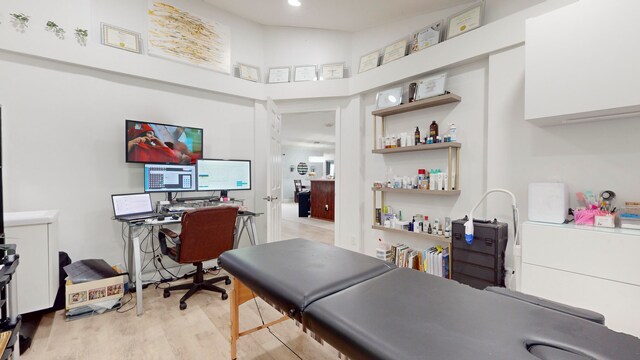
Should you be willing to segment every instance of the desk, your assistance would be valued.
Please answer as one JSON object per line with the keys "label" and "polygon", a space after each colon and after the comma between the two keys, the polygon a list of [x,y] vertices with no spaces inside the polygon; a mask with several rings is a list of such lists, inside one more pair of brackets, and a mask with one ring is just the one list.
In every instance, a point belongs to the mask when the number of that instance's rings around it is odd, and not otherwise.
{"label": "desk", "polygon": [[[165,220],[149,219],[145,221],[140,220],[124,222],[129,226],[127,248],[127,269],[129,273],[129,284],[131,288],[132,283],[131,279],[135,279],[134,281],[136,292],[136,312],[138,316],[144,314],[142,290],[143,285],[141,275],[142,258],[140,244],[140,235],[142,231],[137,232],[135,236],[133,234],[134,230],[148,228],[152,230],[154,227],[181,223],[181,218],[177,219],[172,219],[169,215]],[[256,228],[254,218],[262,214],[246,211],[238,213],[235,226],[234,239],[234,248],[237,248],[241,236],[246,229],[252,246],[256,245],[257,240]]]}

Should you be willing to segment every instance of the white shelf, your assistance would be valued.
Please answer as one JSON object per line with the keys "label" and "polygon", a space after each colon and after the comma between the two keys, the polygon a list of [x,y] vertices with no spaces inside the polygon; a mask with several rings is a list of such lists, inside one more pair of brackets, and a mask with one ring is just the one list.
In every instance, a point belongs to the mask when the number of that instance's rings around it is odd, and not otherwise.
{"label": "white shelf", "polygon": [[372,229],[377,230],[395,233],[422,238],[423,239],[441,242],[451,244],[451,238],[447,238],[443,236],[439,235],[435,235],[426,233],[417,233],[399,229],[389,228],[382,226],[376,225],[372,225]]}

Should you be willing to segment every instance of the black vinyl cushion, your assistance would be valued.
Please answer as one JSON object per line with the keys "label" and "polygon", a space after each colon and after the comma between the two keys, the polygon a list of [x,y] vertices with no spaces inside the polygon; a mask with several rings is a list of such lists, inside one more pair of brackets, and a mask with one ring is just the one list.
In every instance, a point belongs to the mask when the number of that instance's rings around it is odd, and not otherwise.
{"label": "black vinyl cushion", "polygon": [[601,325],[501,295],[475,289],[449,280],[407,269],[395,269],[381,275],[316,301],[307,307],[303,315],[303,324],[348,357],[354,359],[453,359],[457,360],[540,359],[528,351],[528,346],[545,345],[587,358],[606,360],[640,360],[640,340],[629,335],[614,332]]}
{"label": "black vinyl cushion", "polygon": [[232,275],[247,285],[256,294],[300,321],[300,315],[307,305],[319,299],[386,272],[396,267],[389,263],[369,256],[305,239],[288,240],[227,251],[218,258],[219,265]]}
{"label": "black vinyl cushion", "polygon": [[542,345],[534,345],[529,348],[529,352],[533,355],[542,360],[591,360],[593,359],[584,356],[575,354],[567,351],[551,347]]}
{"label": "black vinyl cushion", "polygon": [[605,321],[605,317],[601,314],[590,310],[575,307],[549,300],[500,287],[489,287],[484,290],[488,291],[506,296],[550,309],[578,317],[599,324],[604,325]]}

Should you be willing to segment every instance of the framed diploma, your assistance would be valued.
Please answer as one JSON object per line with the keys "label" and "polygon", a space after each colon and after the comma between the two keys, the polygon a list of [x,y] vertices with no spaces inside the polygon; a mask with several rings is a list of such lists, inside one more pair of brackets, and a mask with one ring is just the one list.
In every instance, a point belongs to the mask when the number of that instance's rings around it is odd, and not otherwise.
{"label": "framed diploma", "polygon": [[343,63],[338,63],[332,64],[321,65],[320,70],[320,80],[340,79],[344,78],[344,74],[345,64]]}
{"label": "framed diploma", "polygon": [[477,28],[482,25],[484,10],[484,1],[476,4],[469,8],[451,16],[447,22],[447,40],[457,36]]}
{"label": "framed diploma", "polygon": [[420,30],[416,33],[412,35],[411,40],[411,53],[414,53],[439,43],[441,41],[442,27],[444,21],[441,20]]}
{"label": "framed diploma", "polygon": [[307,65],[303,66],[294,66],[294,81],[297,82],[309,81],[313,81],[317,80],[317,67],[314,65]]}
{"label": "framed diploma", "polygon": [[384,50],[382,60],[382,65],[386,64],[392,61],[396,60],[405,56],[408,42],[408,39],[404,39],[385,47]]}
{"label": "framed diploma", "polygon": [[240,63],[238,64],[239,76],[242,79],[251,81],[256,82],[260,81],[260,71],[258,67],[248,65]]}
{"label": "framed diploma", "polygon": [[376,98],[376,103],[377,109],[381,109],[390,107],[400,105],[402,101],[402,87],[398,87],[396,88],[389,89],[378,92]]}
{"label": "framed diploma", "polygon": [[127,30],[103,23],[101,23],[101,43],[104,45],[141,54],[141,37],[139,33]]}
{"label": "framed diploma", "polygon": [[447,73],[442,73],[426,78],[422,79],[417,82],[416,95],[416,101],[424,99],[431,97],[445,94],[445,85],[446,81]]}
{"label": "framed diploma", "polygon": [[357,72],[361,73],[372,69],[377,67],[379,63],[379,52],[378,50],[361,57],[359,67],[359,71]]}
{"label": "framed diploma", "polygon": [[288,83],[290,80],[291,67],[275,67],[269,69],[268,78],[267,83]]}

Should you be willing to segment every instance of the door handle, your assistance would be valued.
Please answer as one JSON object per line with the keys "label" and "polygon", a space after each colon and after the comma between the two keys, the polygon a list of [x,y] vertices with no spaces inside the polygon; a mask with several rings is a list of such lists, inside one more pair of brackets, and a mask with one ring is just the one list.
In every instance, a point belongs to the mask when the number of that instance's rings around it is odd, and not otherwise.
{"label": "door handle", "polygon": [[268,197],[262,198],[267,201],[271,201],[272,200],[271,196],[266,196]]}

